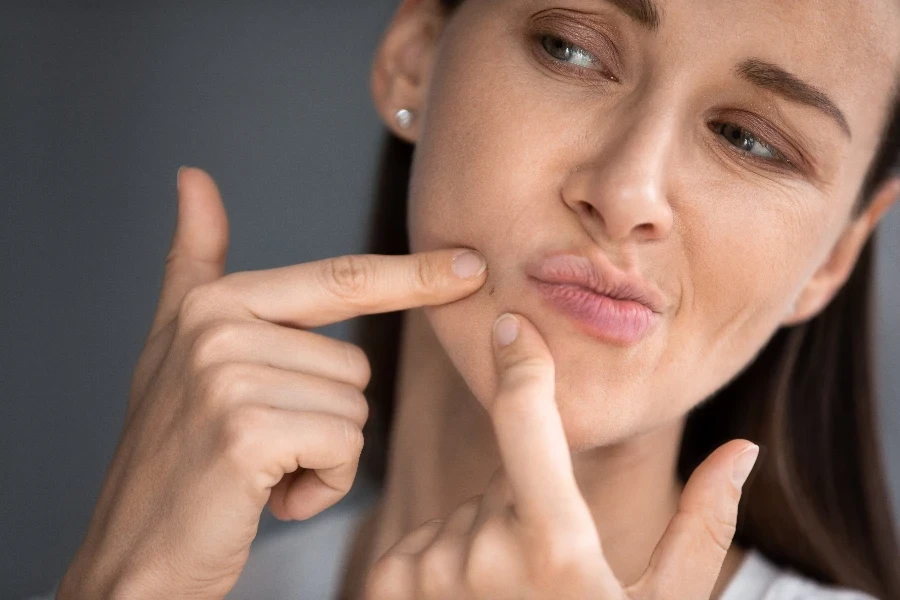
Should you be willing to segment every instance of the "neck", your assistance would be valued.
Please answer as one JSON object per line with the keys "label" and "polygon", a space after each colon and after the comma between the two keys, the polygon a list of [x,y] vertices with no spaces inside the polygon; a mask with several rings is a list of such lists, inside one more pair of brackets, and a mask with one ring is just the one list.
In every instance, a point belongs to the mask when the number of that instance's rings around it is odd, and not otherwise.
{"label": "neck", "polygon": [[[375,560],[408,533],[429,519],[446,517],[468,498],[483,493],[492,474],[502,464],[488,415],[466,385],[440,345],[420,308],[405,314],[399,359],[396,403],[387,476],[383,496],[359,535],[369,539],[356,541],[366,547],[355,568],[367,572]],[[676,463],[684,421],[679,422],[619,444],[572,455],[576,479],[593,516],[608,562],[624,586],[636,581],[645,570],[655,546],[675,512],[681,488],[676,476]],[[740,550],[733,546],[712,596],[717,598],[721,587],[740,562]]]}

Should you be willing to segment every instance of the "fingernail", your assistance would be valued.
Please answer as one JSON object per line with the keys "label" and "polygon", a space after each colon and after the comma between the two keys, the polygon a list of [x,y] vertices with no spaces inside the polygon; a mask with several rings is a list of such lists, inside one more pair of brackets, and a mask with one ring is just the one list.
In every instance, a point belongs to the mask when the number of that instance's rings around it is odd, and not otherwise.
{"label": "fingernail", "polygon": [[753,468],[759,453],[759,447],[754,444],[736,457],[733,467],[733,481],[737,488],[741,489]]}
{"label": "fingernail", "polygon": [[486,268],[486,263],[481,254],[471,250],[466,250],[457,254],[453,259],[452,270],[458,277],[466,279],[475,277],[481,274]]}
{"label": "fingernail", "polygon": [[500,347],[508,346],[517,338],[519,331],[519,323],[515,316],[509,313],[504,313],[496,320],[493,329],[495,340]]}

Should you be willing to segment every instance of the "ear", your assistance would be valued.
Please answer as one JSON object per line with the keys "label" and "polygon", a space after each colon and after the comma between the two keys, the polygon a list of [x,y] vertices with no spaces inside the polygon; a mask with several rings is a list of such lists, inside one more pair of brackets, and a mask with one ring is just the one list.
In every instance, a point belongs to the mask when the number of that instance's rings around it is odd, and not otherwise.
{"label": "ear", "polygon": [[887,179],[876,191],[872,200],[864,211],[847,225],[825,262],[813,275],[799,294],[792,310],[781,324],[788,326],[798,324],[817,315],[831,300],[841,288],[849,277],[860,253],[875,227],[900,195],[900,176],[894,175]]}
{"label": "ear", "polygon": [[[433,53],[446,19],[445,10],[438,0],[403,0],[382,37],[372,67],[370,84],[375,107],[387,127],[399,137],[413,143],[418,139],[420,116],[424,112]],[[397,111],[404,108],[414,113],[409,128],[400,128],[396,118]]]}

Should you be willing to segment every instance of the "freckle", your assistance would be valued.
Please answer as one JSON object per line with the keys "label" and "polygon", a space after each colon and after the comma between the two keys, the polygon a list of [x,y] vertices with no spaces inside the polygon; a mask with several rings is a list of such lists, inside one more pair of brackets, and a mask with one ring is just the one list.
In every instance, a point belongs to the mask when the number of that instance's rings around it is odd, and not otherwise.
{"label": "freckle", "polygon": [[496,287],[494,286],[493,285],[489,292],[489,295],[492,296],[494,294]]}

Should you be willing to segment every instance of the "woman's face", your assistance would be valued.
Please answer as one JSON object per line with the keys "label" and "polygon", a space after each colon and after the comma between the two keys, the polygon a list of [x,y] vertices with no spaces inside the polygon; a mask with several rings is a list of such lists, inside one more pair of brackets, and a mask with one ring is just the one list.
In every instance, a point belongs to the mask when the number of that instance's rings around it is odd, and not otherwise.
{"label": "woman's face", "polygon": [[[431,50],[419,111],[410,192],[409,232],[413,252],[462,245],[480,250],[488,261],[488,282],[472,297],[425,311],[441,343],[479,401],[490,407],[497,381],[489,337],[494,319],[505,310],[523,314],[537,326],[555,358],[558,402],[571,445],[576,449],[612,443],[678,418],[733,378],[792,315],[794,302],[829,257],[850,222],[852,206],[883,129],[900,56],[900,8],[895,0],[787,1],[656,0],[657,28],[639,22],[638,0],[466,0],[445,26]],[[566,314],[549,306],[530,281],[525,267],[552,252],[602,255],[614,267],[637,276],[664,300],[654,327],[639,339],[623,342],[596,338]],[[795,75],[792,80],[771,71],[775,65]],[[797,86],[798,79],[819,90]]]}

